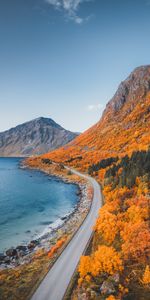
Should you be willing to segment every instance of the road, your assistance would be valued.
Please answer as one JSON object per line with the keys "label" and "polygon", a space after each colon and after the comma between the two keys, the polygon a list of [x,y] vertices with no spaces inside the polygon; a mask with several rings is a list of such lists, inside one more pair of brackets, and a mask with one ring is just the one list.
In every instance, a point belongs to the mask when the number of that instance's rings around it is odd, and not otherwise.
{"label": "road", "polygon": [[84,251],[92,234],[93,230],[92,229],[98,215],[98,211],[102,204],[102,197],[100,187],[94,178],[88,176],[80,173],[77,171],[66,167],[67,169],[72,171],[73,173],[90,181],[93,187],[94,191],[93,199],[90,211],[88,215],[82,225],[67,246],[48,273],[30,300],[62,300],[72,277],[77,266],[80,258]]}

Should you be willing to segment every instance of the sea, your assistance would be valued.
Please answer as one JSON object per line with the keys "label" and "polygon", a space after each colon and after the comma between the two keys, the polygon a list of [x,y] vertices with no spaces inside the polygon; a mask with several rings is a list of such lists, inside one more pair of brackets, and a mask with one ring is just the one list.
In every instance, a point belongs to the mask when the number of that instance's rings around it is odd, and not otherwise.
{"label": "sea", "polygon": [[24,245],[32,240],[40,237],[46,233],[51,231],[62,223],[62,218],[72,212],[78,200],[78,186],[75,184],[69,184],[53,176],[49,176],[42,172],[34,170],[20,168],[22,158],[0,158],[0,252],[3,252],[11,247],[15,247],[19,245]]}

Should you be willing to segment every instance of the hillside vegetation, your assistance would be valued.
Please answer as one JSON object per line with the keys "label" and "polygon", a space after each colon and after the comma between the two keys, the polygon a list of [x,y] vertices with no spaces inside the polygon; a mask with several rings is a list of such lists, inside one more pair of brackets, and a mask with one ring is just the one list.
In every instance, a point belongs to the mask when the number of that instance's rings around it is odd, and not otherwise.
{"label": "hillside vegetation", "polygon": [[150,106],[150,66],[136,68],[127,79],[121,83],[116,93],[110,102],[108,103],[101,119],[98,123],[67,145],[43,156],[28,160],[28,164],[33,167],[37,167],[43,164],[43,160],[47,159],[75,167],[92,175],[100,182],[103,188],[104,201],[104,205],[100,212],[94,229],[95,231],[91,252],[86,256],[82,256],[79,267],[79,276],[78,285],[72,296],[72,300],[81,299],[88,300],[92,299],[109,300],[121,299],[148,300],[150,291],[150,268],[149,264],[150,250],[149,204],[150,198]]}
{"label": "hillside vegetation", "polygon": [[57,150],[44,155],[46,157],[58,162],[63,162],[68,165],[74,166],[83,170],[87,170],[89,165],[92,163],[96,163],[101,160],[110,157],[123,156],[127,154],[131,155],[133,151],[146,150],[150,143],[150,66],[137,68],[119,87],[118,90],[112,100],[108,103],[101,119],[98,123],[67,145]]}
{"label": "hillside vegetation", "polygon": [[150,208],[149,204],[150,198],[150,151],[142,151],[140,152],[134,152],[131,158],[125,155],[121,160],[114,163],[109,167],[100,168],[95,174],[100,180],[103,185],[103,191],[105,203],[102,209],[100,209],[98,218],[94,229],[95,233],[92,248],[92,253],[88,256],[83,256],[80,261],[79,270],[78,288],[76,292],[77,296],[86,294],[86,299],[121,299],[148,300],[150,291],[150,270],[149,266],[150,250],[150,229],[149,225]]}

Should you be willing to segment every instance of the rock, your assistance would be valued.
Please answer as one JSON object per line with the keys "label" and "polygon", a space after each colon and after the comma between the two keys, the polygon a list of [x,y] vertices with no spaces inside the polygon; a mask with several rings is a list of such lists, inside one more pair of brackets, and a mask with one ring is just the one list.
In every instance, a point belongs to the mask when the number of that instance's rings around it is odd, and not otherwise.
{"label": "rock", "polygon": [[86,293],[82,293],[81,295],[78,295],[78,299],[81,300],[87,300]]}
{"label": "rock", "polygon": [[29,250],[34,249],[39,243],[40,242],[36,240],[32,240],[28,245],[29,246],[27,246]]}
{"label": "rock", "polygon": [[86,294],[87,298],[85,299],[91,299],[91,300],[96,298],[97,295],[95,291],[90,288],[87,288],[86,290]]}
{"label": "rock", "polygon": [[59,164],[59,166],[61,170],[65,169],[63,164]]}
{"label": "rock", "polygon": [[150,67],[149,65],[147,66],[142,66],[137,68],[131,73],[127,79],[122,82],[121,83],[117,91],[114,96],[107,105],[106,107],[112,108],[114,112],[116,112],[120,110],[126,102],[130,101],[130,99],[134,100],[133,106],[131,104],[131,108],[132,110],[136,101],[138,101],[139,97],[142,97],[150,91],[150,79],[149,81],[150,75]]}
{"label": "rock", "polygon": [[23,252],[27,251],[27,247],[22,245],[20,245],[16,247],[16,250],[19,251],[23,251]]}
{"label": "rock", "polygon": [[5,255],[4,263],[6,264],[10,264],[11,262],[10,257],[6,256]]}
{"label": "rock", "polygon": [[92,290],[90,295],[91,297],[91,299],[96,299],[97,295],[95,291]]}
{"label": "rock", "polygon": [[2,268],[2,265],[6,266],[6,264],[10,264],[11,262],[11,261],[10,257],[7,256],[2,253],[0,253],[0,264]]}
{"label": "rock", "polygon": [[76,192],[76,195],[79,196],[81,195],[81,191],[80,190]]}
{"label": "rock", "polygon": [[60,220],[65,220],[69,217],[65,216],[60,218],[62,219]]}
{"label": "rock", "polygon": [[15,248],[11,248],[6,251],[6,255],[10,257],[17,257],[17,250]]}
{"label": "rock", "polygon": [[5,263],[0,263],[0,270],[8,269],[7,268],[7,267]]}
{"label": "rock", "polygon": [[114,286],[112,282],[105,280],[107,281],[104,281],[100,289],[101,293],[103,294],[110,295],[108,294],[112,294],[116,291],[115,290]]}
{"label": "rock", "polygon": [[4,261],[6,257],[7,256],[2,253],[0,253],[0,263],[3,262],[4,262]]}
{"label": "rock", "polygon": [[28,249],[30,250],[34,249],[36,245],[34,243],[30,242],[28,245]]}
{"label": "rock", "polygon": [[119,273],[115,273],[115,274],[111,276],[112,281],[116,283],[119,283],[119,279],[120,279]]}
{"label": "rock", "polygon": [[26,255],[27,255],[27,251],[20,250],[18,253],[18,257],[22,257]]}
{"label": "rock", "polygon": [[39,240],[32,240],[31,242],[35,243],[37,246],[39,244]]}

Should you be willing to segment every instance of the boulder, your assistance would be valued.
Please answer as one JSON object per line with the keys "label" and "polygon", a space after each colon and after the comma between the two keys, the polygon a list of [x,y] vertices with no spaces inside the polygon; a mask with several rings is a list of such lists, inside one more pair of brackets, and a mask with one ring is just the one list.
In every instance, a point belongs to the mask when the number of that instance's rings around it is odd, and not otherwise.
{"label": "boulder", "polygon": [[120,278],[119,273],[115,273],[115,274],[111,276],[112,281],[116,283],[119,283]]}
{"label": "boulder", "polygon": [[17,257],[17,250],[15,248],[11,248],[7,250],[6,251],[6,255],[10,257]]}
{"label": "boulder", "polygon": [[33,240],[27,245],[29,246],[27,246],[29,250],[31,250],[35,248],[39,243],[37,240]]}
{"label": "boulder", "polygon": [[83,193],[80,192],[82,191],[80,190],[76,192],[76,195],[79,196]]}
{"label": "boulder", "polygon": [[61,220],[65,220],[69,217],[67,216],[63,216],[65,217],[61,217]]}
{"label": "boulder", "polygon": [[114,286],[112,282],[105,280],[107,281],[102,282],[104,283],[102,284],[100,289],[101,293],[107,295],[112,294],[116,291],[115,290]]}
{"label": "boulder", "polygon": [[78,295],[78,300],[87,300],[87,298],[86,293],[82,293],[81,295]]}
{"label": "boulder", "polygon": [[27,251],[27,247],[22,245],[20,245],[16,247],[17,252],[18,251],[21,251],[26,252]]}
{"label": "boulder", "polygon": [[11,261],[10,257],[6,256],[5,255],[4,262],[6,264],[10,264],[11,262]]}
{"label": "boulder", "polygon": [[0,253],[0,263],[4,262],[4,261],[6,257],[7,256],[2,253]]}
{"label": "boulder", "polygon": [[24,256],[28,254],[27,253],[29,252],[25,251],[20,250],[18,253],[18,256],[19,258]]}

